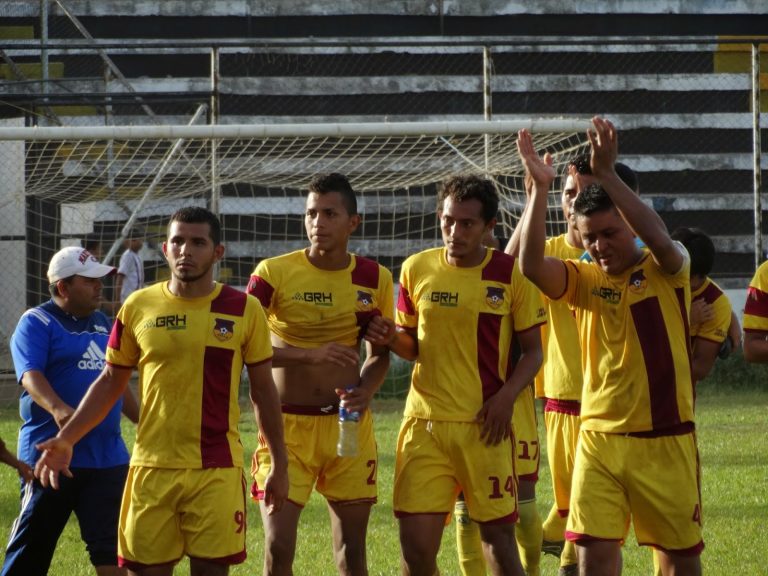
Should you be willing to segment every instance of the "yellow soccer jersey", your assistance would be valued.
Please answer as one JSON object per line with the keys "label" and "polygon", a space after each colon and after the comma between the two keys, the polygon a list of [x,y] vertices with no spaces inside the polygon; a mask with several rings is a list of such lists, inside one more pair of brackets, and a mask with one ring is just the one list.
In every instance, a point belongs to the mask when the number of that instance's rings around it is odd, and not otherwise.
{"label": "yellow soccer jersey", "polygon": [[392,274],[386,268],[367,258],[351,255],[350,264],[346,269],[335,271],[321,270],[311,264],[304,249],[261,261],[251,277],[247,292],[257,297],[267,312],[267,317],[271,331],[290,345],[305,348],[316,348],[330,341],[352,346],[358,346],[370,319],[378,314],[393,319],[394,311]]}
{"label": "yellow soccer jersey", "polygon": [[476,267],[464,268],[448,265],[444,248],[434,248],[412,256],[403,263],[397,310],[397,324],[403,327],[416,328],[419,348],[405,410],[405,416],[442,421],[472,422],[486,399],[498,391],[512,372],[513,361],[510,353],[515,334],[545,323],[546,316],[538,290],[523,277],[514,258],[499,251],[488,249],[484,261]]}
{"label": "yellow soccer jersey", "polygon": [[732,310],[729,300],[722,290],[717,284],[707,277],[701,287],[696,290],[691,292],[691,302],[701,299],[713,307],[714,313],[713,318],[696,326],[691,326],[691,336],[707,339],[716,343],[721,343],[726,339],[731,320]]}
{"label": "yellow soccer jersey", "polygon": [[[542,295],[547,310],[548,322],[542,329],[542,342],[544,354],[543,365],[536,378],[536,386],[537,396],[561,400],[580,400],[583,382],[578,329],[575,318],[574,312],[565,301],[552,300]],[[578,259],[584,252],[583,247],[575,247],[568,244],[565,233],[559,236],[547,239],[545,246],[545,255],[562,259]]]}
{"label": "yellow soccer jersey", "polygon": [[140,417],[131,462],[135,466],[170,468],[206,468],[243,466],[243,457],[238,428],[239,415],[238,390],[244,364],[253,365],[272,359],[272,350],[269,332],[264,313],[257,300],[233,288],[217,283],[213,292],[205,297],[190,299],[173,296],[163,282],[133,293],[121,308],[113,327],[107,350],[107,363],[122,367],[139,367]]}
{"label": "yellow soccer jersey", "polygon": [[568,260],[564,262],[567,273],[567,286],[564,297],[575,309],[580,335],[584,381],[581,415],[583,429],[611,433],[652,432],[675,429],[679,425],[693,422],[693,385],[691,375],[689,316],[690,290],[689,275],[690,261],[682,245],[677,245],[685,254],[685,263],[676,275],[668,275],[656,264],[649,252],[634,266],[622,274],[609,276],[600,267],[590,263]]}
{"label": "yellow soccer jersey", "polygon": [[758,268],[750,283],[744,311],[743,322],[743,327],[745,332],[768,332],[768,262],[764,262]]}

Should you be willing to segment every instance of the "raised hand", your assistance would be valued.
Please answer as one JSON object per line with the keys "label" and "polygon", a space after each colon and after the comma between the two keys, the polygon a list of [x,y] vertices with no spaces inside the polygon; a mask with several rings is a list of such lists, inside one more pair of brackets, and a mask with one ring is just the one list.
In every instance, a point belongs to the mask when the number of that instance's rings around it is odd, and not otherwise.
{"label": "raised hand", "polygon": [[537,186],[541,186],[548,190],[556,176],[556,172],[553,166],[553,159],[550,153],[546,152],[543,158],[537,153],[533,145],[533,140],[530,133],[527,129],[521,129],[518,133],[517,146],[518,152],[526,172],[526,181],[529,177],[535,182]]}
{"label": "raised hand", "polygon": [[618,136],[616,128],[609,120],[595,116],[592,120],[593,128],[586,133],[591,146],[591,158],[590,163],[592,172],[596,177],[613,172],[618,153]]}

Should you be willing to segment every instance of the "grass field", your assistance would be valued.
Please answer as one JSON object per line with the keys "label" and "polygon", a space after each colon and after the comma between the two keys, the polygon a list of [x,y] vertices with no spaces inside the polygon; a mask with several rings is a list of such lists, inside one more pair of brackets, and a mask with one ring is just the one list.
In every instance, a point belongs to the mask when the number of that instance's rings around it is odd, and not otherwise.
{"label": "grass field", "polygon": [[[706,385],[700,390],[697,404],[699,441],[703,470],[703,494],[706,550],[702,556],[705,574],[726,576],[767,574],[768,545],[765,538],[765,519],[768,515],[768,445],[765,441],[768,406],[768,390]],[[396,521],[392,514],[391,501],[395,445],[403,401],[385,400],[376,403],[376,429],[380,452],[379,479],[379,504],[373,508],[368,537],[369,566],[371,575],[393,575],[399,573],[399,547]],[[330,548],[329,523],[323,500],[314,496],[302,515],[295,571],[297,575],[319,576],[335,574]],[[73,518],[59,543],[50,574],[71,576],[91,574],[84,546],[80,541],[76,522]],[[14,471],[3,465],[0,469],[0,541],[6,541],[10,525],[18,510],[18,484]],[[260,573],[262,553],[262,534],[260,521],[255,507],[249,510],[248,557],[247,562],[230,570],[233,575],[251,575]],[[637,547],[631,535],[624,549],[624,576],[651,575],[650,552]],[[441,573],[448,576],[459,574],[452,523],[446,530],[439,558]],[[0,434],[12,446],[17,435],[18,417],[15,409],[0,410]],[[547,467],[543,459],[538,494],[540,512],[544,517],[552,501]],[[247,453],[253,449],[256,437],[252,415],[245,413],[243,419],[243,438]],[[542,576],[554,575],[558,571],[555,559],[548,556],[542,560]],[[189,574],[185,562],[176,569],[176,574]],[[126,437],[133,439],[130,427],[126,426]]]}

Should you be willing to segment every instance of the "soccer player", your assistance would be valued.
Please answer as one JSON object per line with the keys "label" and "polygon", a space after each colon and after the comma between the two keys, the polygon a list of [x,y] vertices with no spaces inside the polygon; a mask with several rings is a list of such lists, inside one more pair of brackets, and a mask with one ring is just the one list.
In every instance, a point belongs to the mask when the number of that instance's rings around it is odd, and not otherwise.
{"label": "soccer player", "polygon": [[[566,537],[576,543],[580,574],[594,576],[617,574],[621,547],[631,518],[639,542],[657,549],[663,574],[701,574],[701,507],[693,409],[693,390],[688,349],[689,259],[685,249],[671,239],[660,217],[621,181],[614,169],[618,146],[616,129],[607,119],[595,118],[588,136],[592,149],[591,168],[601,185],[594,185],[581,192],[573,207],[582,242],[596,264],[544,256],[547,193],[555,174],[548,157],[543,160],[537,155],[528,131],[519,132],[518,149],[524,164],[534,179],[532,200],[522,223],[521,268],[549,299],[563,299],[574,309],[582,348],[583,387],[581,425],[572,482],[572,495]],[[643,241],[648,249],[636,246],[633,230]]]}
{"label": "soccer player", "polygon": [[[392,321],[376,317],[369,326],[368,335],[374,342],[387,344],[396,354],[415,363],[397,448],[393,509],[399,521],[402,558],[405,574],[433,576],[446,515],[452,512],[457,491],[463,491],[470,518],[479,523],[486,563],[493,574],[523,575],[515,539],[515,524],[518,514],[511,424],[514,402],[522,390],[532,381],[541,363],[540,325],[547,319],[535,288],[523,278],[514,258],[482,245],[483,236],[495,225],[499,198],[492,182],[476,176],[454,176],[443,183],[438,212],[444,245],[409,257],[403,264],[397,311],[398,329]],[[512,342],[518,341],[521,353],[516,363],[510,357]]]}
{"label": "soccer player", "polygon": [[[540,459],[540,453],[533,383],[523,389],[516,399],[513,409],[513,421],[515,469],[518,485],[518,520],[515,531],[516,540],[523,568],[527,576],[538,576],[540,563],[542,544],[542,523],[537,508],[535,487],[537,482]],[[454,513],[456,528],[457,548],[460,567],[464,576],[484,576],[486,572],[479,526],[470,519],[464,497],[460,494],[455,504]],[[504,250],[510,239],[494,237],[492,228],[484,237],[482,242],[485,247]],[[519,355],[519,347],[515,345],[512,351],[513,362]]]}
{"label": "soccer player", "polygon": [[[282,407],[289,462],[289,497],[281,512],[269,516],[262,502],[262,517],[265,528],[264,574],[291,574],[300,514],[314,487],[326,498],[332,526],[334,555],[340,574],[367,575],[366,534],[371,506],[377,499],[377,452],[369,403],[383,382],[390,362],[388,348],[366,343],[366,358],[360,367],[359,350],[369,319],[380,314],[391,319],[394,313],[392,274],[372,260],[348,253],[348,240],[360,223],[355,193],[344,174],[318,174],[309,184],[304,221],[310,247],[259,262],[251,278],[247,292],[258,297],[267,312],[274,347],[273,372]],[[347,410],[360,413],[358,429],[359,453],[353,457],[337,456],[339,398]],[[262,442],[254,455],[252,471],[255,481],[251,494],[258,498],[271,467],[269,448]]]}
{"label": "soccer player", "polygon": [[[692,374],[694,382],[698,382],[709,374],[718,356],[727,354],[732,346],[728,341],[732,322],[739,323],[732,310],[729,300],[720,287],[708,277],[714,263],[715,248],[711,238],[698,228],[678,228],[671,235],[672,239],[680,242],[688,251],[690,258],[691,306],[691,340]],[[698,309],[698,314],[694,314],[694,309]]]}
{"label": "soccer player", "polygon": [[[102,302],[102,279],[116,270],[101,263],[86,250],[79,247],[65,247],[52,256],[47,274],[51,299],[23,314],[11,338],[11,351],[17,378],[22,390],[19,405],[23,422],[19,434],[19,456],[27,468],[34,466],[40,455],[35,445],[55,434],[70,418],[93,380],[101,371],[111,323],[99,309]],[[139,411],[132,393],[126,388],[125,403],[119,399],[104,420],[77,445],[71,459],[74,478],[64,478],[59,491],[50,489],[37,482],[24,482],[21,491],[21,511],[12,528],[1,573],[5,575],[44,574],[48,572],[60,536],[72,512],[76,513],[91,562],[97,574],[104,576],[126,573],[118,568],[117,546],[120,503],[128,469],[129,455],[120,433],[121,408],[136,423]]]}
{"label": "soccer player", "polygon": [[139,424],[120,515],[119,538],[119,562],[133,574],[171,575],[176,562],[185,554],[190,557],[190,572],[197,576],[226,576],[230,565],[245,560],[246,500],[242,447],[237,426],[239,417],[238,390],[243,365],[247,366],[251,399],[261,435],[271,449],[273,468],[263,487],[266,501],[273,512],[280,510],[288,490],[287,466],[278,401],[271,373],[272,352],[265,315],[256,299],[213,280],[213,265],[224,255],[219,218],[204,208],[186,207],[173,214],[162,250],[171,270],[171,279],[131,294],[119,312],[109,339],[106,366],[74,413],[55,438],[38,445],[44,452],[34,471],[43,484],[60,487],[59,473],[72,477],[69,467],[73,445],[101,420],[126,387],[134,367],[138,366],[141,403]]}
{"label": "soccer player", "polygon": [[[543,525],[543,551],[560,557],[559,576],[575,575],[578,570],[575,545],[564,539],[566,522],[570,505],[571,481],[579,429],[582,386],[581,349],[578,342],[578,330],[573,314],[567,303],[544,297],[549,322],[542,328],[542,340],[544,348],[544,361],[536,379],[536,395],[545,399],[544,415],[547,439],[547,453],[553,486],[554,503]],[[546,239],[545,256],[567,259],[584,258],[585,253],[573,211],[573,204],[581,191],[597,181],[591,171],[589,155],[581,155],[572,159],[567,165],[567,174],[561,196],[561,207],[567,226],[565,233]],[[636,174],[627,166],[617,161],[615,170],[624,183],[637,193],[639,189]],[[518,226],[506,247],[507,253],[518,257],[522,226]],[[532,183],[527,177],[526,193],[529,197]],[[529,210],[530,200],[524,209]]]}
{"label": "soccer player", "polygon": [[764,262],[757,269],[749,285],[747,297],[745,305],[743,322],[744,326],[744,357],[748,362],[763,363],[768,363],[768,262]]}

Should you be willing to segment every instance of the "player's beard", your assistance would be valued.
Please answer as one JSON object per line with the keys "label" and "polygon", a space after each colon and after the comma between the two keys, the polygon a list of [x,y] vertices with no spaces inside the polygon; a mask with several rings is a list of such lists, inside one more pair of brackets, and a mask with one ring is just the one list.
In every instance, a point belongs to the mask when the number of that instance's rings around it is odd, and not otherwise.
{"label": "player's beard", "polygon": [[196,274],[192,271],[180,270],[174,268],[173,273],[174,277],[178,280],[185,283],[191,283],[196,281],[202,278],[207,275],[211,268],[213,264],[209,264],[205,269],[200,272]]}

